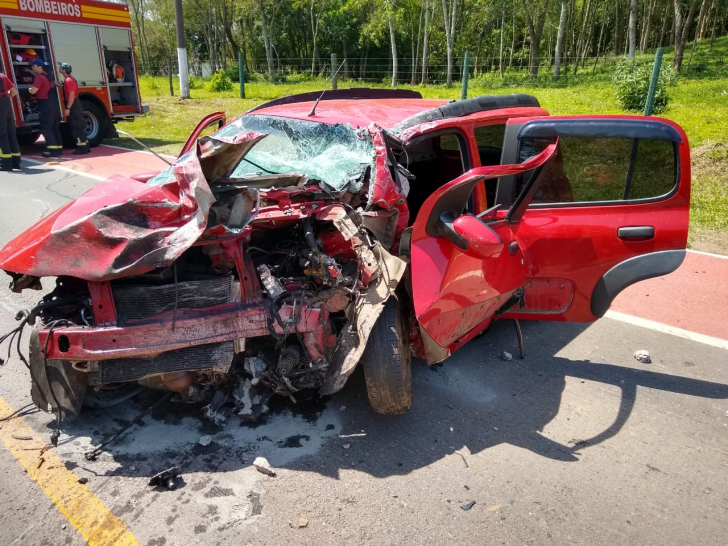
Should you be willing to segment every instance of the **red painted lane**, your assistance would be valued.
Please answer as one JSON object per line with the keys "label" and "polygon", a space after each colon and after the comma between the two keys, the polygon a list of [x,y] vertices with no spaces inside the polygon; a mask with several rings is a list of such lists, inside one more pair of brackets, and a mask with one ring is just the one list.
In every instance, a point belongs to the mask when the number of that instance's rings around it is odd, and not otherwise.
{"label": "red painted lane", "polygon": [[[89,174],[105,179],[115,174],[131,175],[144,172],[161,171],[168,165],[149,152],[133,150],[103,145],[91,149],[90,154],[77,156],[69,149],[64,149],[61,158],[44,158],[41,154],[44,148],[37,145],[23,149],[23,157],[43,162],[57,161],[62,167],[82,173]],[[175,158],[167,157],[170,161]]]}
{"label": "red painted lane", "polygon": [[728,340],[728,259],[688,251],[684,262],[677,271],[669,275],[652,279],[638,283],[628,288],[617,297],[611,306],[612,310],[654,321],[717,338]]}

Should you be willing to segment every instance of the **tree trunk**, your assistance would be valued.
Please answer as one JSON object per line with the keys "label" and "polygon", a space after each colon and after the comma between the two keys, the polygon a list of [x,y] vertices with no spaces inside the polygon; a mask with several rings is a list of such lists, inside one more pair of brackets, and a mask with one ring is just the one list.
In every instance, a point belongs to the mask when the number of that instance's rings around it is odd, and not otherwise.
{"label": "tree trunk", "polygon": [[585,48],[586,40],[587,42],[586,32],[591,10],[591,0],[588,0],[583,9],[583,16],[580,34],[577,42],[574,69],[573,73],[576,77],[580,61],[580,55],[583,56],[582,52]]}
{"label": "tree trunk", "polygon": [[510,52],[509,57],[508,69],[512,68],[513,55],[515,48],[516,41],[515,20],[515,9],[513,10],[512,25],[512,40]]}
{"label": "tree trunk", "polygon": [[[680,0],[674,0],[675,6],[676,25],[675,38],[675,52],[673,65],[676,71],[680,72],[684,55],[684,49],[688,40],[693,20],[697,6],[698,0],[691,0],[687,16],[683,21]],[[680,17],[678,20],[678,14]]]}
{"label": "tree trunk", "polygon": [[505,8],[502,11],[501,23],[500,36],[499,63],[499,69],[500,77],[503,78],[504,76],[504,60],[503,56],[504,50],[504,42],[505,20]]}
{"label": "tree trunk", "polygon": [[649,36],[651,31],[651,26],[656,0],[648,0],[645,5],[645,17],[643,21],[642,34],[640,44],[640,50],[641,54],[644,54],[647,48],[649,40]]}
{"label": "tree trunk", "polygon": [[275,69],[273,55],[271,38],[269,34],[269,29],[266,15],[263,0],[257,0],[257,2],[261,19],[261,24],[264,43],[266,54],[266,58],[269,75],[272,80],[275,76]]}
{"label": "tree trunk", "polygon": [[529,31],[530,39],[529,73],[531,77],[538,77],[540,59],[539,52],[540,43],[548,9],[549,0],[545,0],[541,7],[541,11],[534,14],[532,14],[530,9],[526,12]]}
{"label": "tree trunk", "polygon": [[703,25],[703,20],[706,15],[706,11],[709,6],[709,0],[702,0],[698,17],[696,25],[695,40],[698,40],[700,31]]}
{"label": "tree trunk", "polygon": [[448,0],[442,0],[444,20],[445,20],[445,27],[447,51],[447,72],[446,85],[448,88],[452,86],[453,59],[454,54],[455,34],[456,17],[458,1],[456,0],[452,0],[451,8],[448,12]]}
{"label": "tree trunk", "polygon": [[637,21],[637,0],[631,0],[629,18],[628,28],[629,38],[629,59],[633,61],[635,57],[636,45]]}
{"label": "tree trunk", "polygon": [[390,13],[389,11],[388,18],[390,34],[392,61],[392,77],[391,84],[392,88],[396,88],[397,83],[398,69],[397,47],[396,42],[396,37],[393,19],[391,11]]}
{"label": "tree trunk", "polygon": [[615,0],[615,15],[614,38],[614,55],[617,56],[619,55],[619,51],[620,35],[619,31],[621,27],[620,22],[619,11],[619,7],[620,3],[619,0]]}
{"label": "tree trunk", "polygon": [[665,39],[665,34],[667,30],[667,25],[670,18],[670,3],[666,3],[665,14],[663,20],[663,24],[658,42],[658,47],[663,47]]}
{"label": "tree trunk", "polygon": [[557,39],[554,62],[554,67],[553,78],[555,82],[560,78],[560,69],[564,35],[565,31],[568,8],[568,0],[562,0],[561,10],[558,30]]}
{"label": "tree trunk", "polygon": [[425,19],[424,26],[423,46],[422,65],[422,69],[421,84],[424,85],[427,83],[428,61],[428,57],[429,53],[428,49],[429,45],[429,17],[430,11],[429,0],[424,0]]}

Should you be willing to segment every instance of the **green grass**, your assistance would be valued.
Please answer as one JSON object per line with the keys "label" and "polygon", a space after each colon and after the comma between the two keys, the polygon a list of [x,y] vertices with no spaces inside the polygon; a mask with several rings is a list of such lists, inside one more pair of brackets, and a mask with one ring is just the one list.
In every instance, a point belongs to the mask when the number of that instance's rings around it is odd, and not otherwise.
{"label": "green grass", "polygon": [[[728,77],[711,77],[703,79],[690,76],[681,79],[675,88],[670,89],[670,101],[662,116],[680,124],[686,132],[693,152],[693,182],[691,216],[691,227],[728,232],[728,154],[718,157],[711,157],[701,151],[709,149],[724,150],[728,142]],[[174,80],[175,96],[170,97],[168,80],[163,77],[144,77],[140,81],[143,103],[150,106],[150,113],[132,123],[119,126],[157,151],[175,155],[199,120],[211,112],[225,111],[229,121],[256,105],[275,98],[298,93],[321,90],[326,86],[326,81],[318,78],[292,77],[284,84],[262,82],[246,83],[246,99],[240,99],[237,83],[234,90],[216,93],[209,90],[209,82],[194,81],[200,87],[191,89],[191,100],[179,100],[178,80]],[[538,81],[501,82],[489,76],[472,80],[469,89],[469,97],[492,93],[533,93],[551,114],[623,114],[611,83],[603,77],[583,77],[567,79],[554,88],[545,78]],[[451,89],[441,85],[400,87],[418,90],[426,98],[460,99],[460,87],[456,83]],[[728,53],[728,38],[716,41],[714,52]],[[364,84],[357,82],[339,82],[341,88],[352,86],[387,87],[383,84]],[[129,139],[121,138],[110,143],[126,146],[137,147]]]}

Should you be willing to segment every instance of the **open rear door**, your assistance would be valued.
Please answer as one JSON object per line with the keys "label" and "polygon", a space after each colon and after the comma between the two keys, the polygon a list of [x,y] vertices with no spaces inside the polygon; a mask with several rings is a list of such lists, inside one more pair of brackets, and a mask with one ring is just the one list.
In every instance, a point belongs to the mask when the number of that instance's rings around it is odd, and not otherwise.
{"label": "open rear door", "polygon": [[[514,226],[514,235],[525,258],[524,308],[514,307],[507,317],[561,321],[592,321],[604,315],[613,300],[621,290],[638,281],[667,274],[677,269],[684,259],[688,228],[690,189],[690,161],[687,137],[681,128],[671,121],[637,116],[568,116],[514,121],[507,126],[503,162],[522,161],[558,141],[556,153],[542,175],[541,183]],[[499,180],[497,201],[505,206],[516,204],[524,189],[526,176],[506,176]]]}
{"label": "open rear door", "polygon": [[[437,190],[422,205],[413,227],[411,249],[412,292],[416,315],[421,327],[426,346],[434,341],[440,349],[440,357],[428,360],[440,360],[489,325],[496,313],[502,313],[521,299],[517,292],[523,285],[526,274],[524,258],[515,237],[518,216],[532,194],[538,187],[541,175],[555,153],[556,145],[552,144],[523,164],[483,167],[475,168]],[[523,197],[507,212],[493,209],[476,216],[464,212],[475,185],[484,180],[527,174]]]}

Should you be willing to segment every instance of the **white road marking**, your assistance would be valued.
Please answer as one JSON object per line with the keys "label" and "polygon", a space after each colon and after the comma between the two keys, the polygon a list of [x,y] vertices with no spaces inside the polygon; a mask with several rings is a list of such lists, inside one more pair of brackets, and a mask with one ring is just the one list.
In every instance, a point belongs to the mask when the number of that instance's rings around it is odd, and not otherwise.
{"label": "white road marking", "polygon": [[728,340],[721,339],[668,325],[615,311],[609,310],[604,316],[607,318],[656,331],[700,343],[723,349],[728,350]]}
{"label": "white road marking", "polygon": [[89,173],[76,170],[66,167],[64,167],[59,164],[49,164],[49,162],[43,161],[38,160],[27,157],[23,157],[22,160],[30,162],[39,165],[43,165],[54,169],[70,173],[88,177],[94,180],[101,181],[107,180],[107,178],[96,175]]}
{"label": "white road marking", "polygon": [[687,249],[688,252],[696,254],[703,255],[715,258],[726,259],[728,259],[728,256],[712,253],[701,251],[689,249]]}
{"label": "white road marking", "polygon": [[[115,145],[101,144],[100,147],[104,147],[109,148],[116,149],[128,152],[135,152],[144,153],[150,155],[154,155],[152,152],[145,150],[130,149]],[[163,157],[173,160],[177,160],[177,157],[166,154],[158,153]]]}

